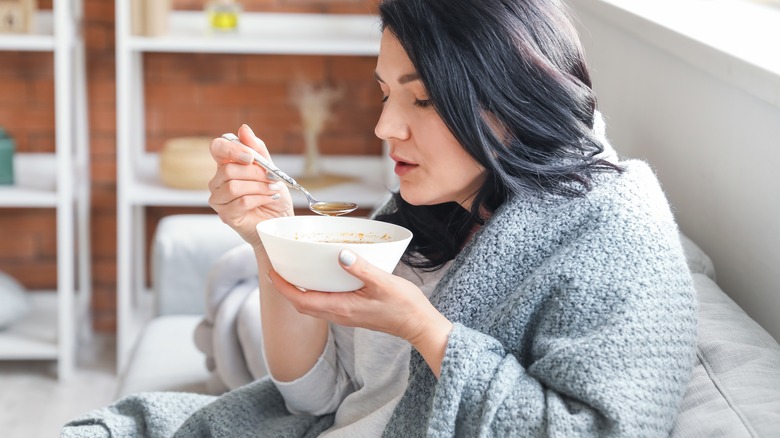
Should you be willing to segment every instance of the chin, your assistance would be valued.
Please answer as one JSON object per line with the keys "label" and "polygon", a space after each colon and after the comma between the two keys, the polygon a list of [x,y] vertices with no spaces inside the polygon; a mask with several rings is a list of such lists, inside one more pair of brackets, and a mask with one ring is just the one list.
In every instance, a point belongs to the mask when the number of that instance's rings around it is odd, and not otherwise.
{"label": "chin", "polygon": [[438,200],[424,194],[418,193],[408,190],[404,190],[403,185],[402,185],[399,190],[400,195],[403,200],[409,204],[416,206],[431,205],[436,205],[447,201]]}
{"label": "chin", "polygon": [[403,184],[400,185],[399,191],[401,198],[406,202],[412,205],[416,206],[425,205],[425,203],[421,201],[420,197],[414,195],[416,194],[408,190],[404,190]]}

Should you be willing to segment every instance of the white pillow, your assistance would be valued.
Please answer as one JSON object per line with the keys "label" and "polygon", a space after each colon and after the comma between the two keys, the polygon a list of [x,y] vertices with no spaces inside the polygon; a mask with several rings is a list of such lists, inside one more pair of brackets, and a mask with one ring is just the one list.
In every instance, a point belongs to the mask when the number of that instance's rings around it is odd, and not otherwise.
{"label": "white pillow", "polygon": [[20,283],[6,274],[0,272],[0,304],[0,330],[7,328],[27,315],[31,309],[30,299]]}

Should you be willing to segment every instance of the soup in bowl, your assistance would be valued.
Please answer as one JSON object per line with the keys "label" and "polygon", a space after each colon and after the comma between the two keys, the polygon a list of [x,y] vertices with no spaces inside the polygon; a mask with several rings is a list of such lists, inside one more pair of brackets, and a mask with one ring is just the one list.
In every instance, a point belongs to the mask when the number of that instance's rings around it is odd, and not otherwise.
{"label": "soup in bowl", "polygon": [[271,219],[257,224],[257,230],[275,271],[283,278],[292,284],[304,289],[331,292],[343,292],[357,290],[364,286],[363,282],[348,273],[339,265],[338,257],[341,250],[348,249],[383,271],[390,272],[394,269],[412,238],[412,232],[401,226],[375,220],[359,218],[306,215]]}

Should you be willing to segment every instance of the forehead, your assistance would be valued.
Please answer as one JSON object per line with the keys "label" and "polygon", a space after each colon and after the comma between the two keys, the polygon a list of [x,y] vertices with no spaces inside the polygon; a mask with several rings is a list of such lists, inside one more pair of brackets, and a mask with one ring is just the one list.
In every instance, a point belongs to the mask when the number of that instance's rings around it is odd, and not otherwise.
{"label": "forehead", "polygon": [[412,73],[416,72],[414,66],[396,37],[388,30],[384,30],[381,38],[379,54],[377,60],[376,72],[384,81],[393,80],[397,80],[399,75]]}

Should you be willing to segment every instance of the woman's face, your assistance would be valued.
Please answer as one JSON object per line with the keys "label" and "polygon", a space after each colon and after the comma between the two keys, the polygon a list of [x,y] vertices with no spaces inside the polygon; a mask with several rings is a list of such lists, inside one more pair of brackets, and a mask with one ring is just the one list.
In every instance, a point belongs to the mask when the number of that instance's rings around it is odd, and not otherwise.
{"label": "woman's face", "polygon": [[454,201],[469,209],[474,196],[485,179],[485,170],[459,144],[429,101],[427,91],[417,76],[415,68],[397,39],[386,29],[382,36],[375,75],[384,96],[384,106],[375,130],[376,136],[388,142],[390,149],[390,156],[395,162],[395,172],[400,181],[400,193],[404,200],[413,205],[432,205]]}

